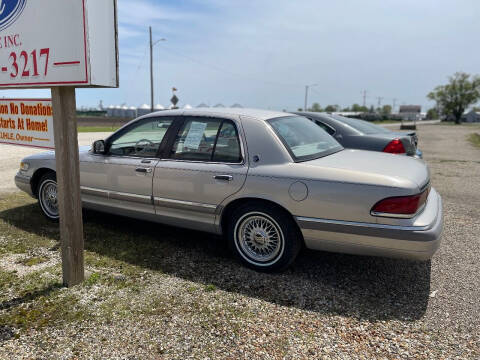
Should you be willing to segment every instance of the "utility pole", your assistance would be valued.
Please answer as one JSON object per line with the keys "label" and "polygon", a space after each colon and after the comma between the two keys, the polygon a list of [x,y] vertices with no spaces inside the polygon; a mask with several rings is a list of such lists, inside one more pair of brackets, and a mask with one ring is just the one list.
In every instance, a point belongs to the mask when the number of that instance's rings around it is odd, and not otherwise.
{"label": "utility pole", "polygon": [[392,109],[392,113],[394,113],[396,104],[396,100],[398,99],[394,98],[393,97],[393,102],[392,106],[393,104]]}
{"label": "utility pole", "polygon": [[152,28],[150,25],[149,29],[150,41],[150,75],[151,95],[151,112],[155,111],[154,110],[154,89],[153,70],[153,47],[152,32]]}
{"label": "utility pole", "polygon": [[367,90],[364,90],[363,93],[363,107],[367,106],[366,105],[366,102]]}
{"label": "utility pole", "polygon": [[307,107],[308,97],[308,92],[310,87],[316,86],[319,84],[313,84],[309,85],[306,85],[305,88],[305,96],[304,111],[308,111]]}
{"label": "utility pole", "polygon": [[304,107],[304,111],[307,111],[307,107],[308,91],[309,87],[307,84],[305,87],[305,96]]}
{"label": "utility pole", "polygon": [[377,97],[378,101],[378,105],[379,109],[381,106],[381,102],[383,99],[383,97]]}
{"label": "utility pole", "polygon": [[150,75],[151,95],[151,112],[155,111],[154,110],[154,87],[153,66],[153,48],[158,42],[162,41],[166,41],[166,39],[162,38],[154,42],[153,43],[152,32],[152,28],[153,27],[149,26],[150,44]]}

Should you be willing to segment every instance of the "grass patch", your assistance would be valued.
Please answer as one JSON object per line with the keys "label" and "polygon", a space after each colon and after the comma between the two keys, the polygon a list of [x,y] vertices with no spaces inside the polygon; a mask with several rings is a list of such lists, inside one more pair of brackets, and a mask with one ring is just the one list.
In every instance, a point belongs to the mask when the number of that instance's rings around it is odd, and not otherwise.
{"label": "grass patch", "polygon": [[473,133],[468,136],[468,141],[474,146],[480,148],[480,134],[476,133]]}
{"label": "grass patch", "polygon": [[120,128],[117,126],[112,127],[112,126],[80,126],[78,127],[78,131],[79,133],[94,132],[111,132],[115,131]]}
{"label": "grass patch", "polygon": [[41,296],[32,303],[24,303],[1,315],[0,316],[0,322],[24,330],[33,329],[31,328],[39,329],[48,326],[53,326],[56,324],[63,324],[83,320],[87,318],[85,309],[79,305],[79,300],[74,294],[68,294],[64,296],[60,296],[57,289],[55,294],[50,294]]}
{"label": "grass patch", "polygon": [[48,261],[49,259],[45,257],[40,256],[34,257],[24,259],[19,262],[24,265],[29,267],[37,265]]}
{"label": "grass patch", "polygon": [[211,284],[207,284],[209,285],[206,285],[204,289],[205,289],[206,292],[212,292],[216,290],[217,289],[215,285]]}

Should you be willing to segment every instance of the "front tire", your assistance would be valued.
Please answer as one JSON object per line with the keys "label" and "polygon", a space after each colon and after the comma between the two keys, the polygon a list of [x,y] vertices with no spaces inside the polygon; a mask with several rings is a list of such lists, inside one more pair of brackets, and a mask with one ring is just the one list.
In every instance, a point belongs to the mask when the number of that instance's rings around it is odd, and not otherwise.
{"label": "front tire", "polygon": [[233,213],[229,222],[227,234],[230,248],[239,259],[247,266],[258,271],[271,272],[284,270],[292,264],[297,256],[301,248],[302,242],[301,236],[295,223],[289,214],[273,205],[261,203],[247,203],[237,208]]}
{"label": "front tire", "polygon": [[56,174],[52,172],[43,175],[39,182],[37,195],[39,204],[43,214],[51,221],[58,221],[59,217],[58,206],[58,196],[57,187]]}

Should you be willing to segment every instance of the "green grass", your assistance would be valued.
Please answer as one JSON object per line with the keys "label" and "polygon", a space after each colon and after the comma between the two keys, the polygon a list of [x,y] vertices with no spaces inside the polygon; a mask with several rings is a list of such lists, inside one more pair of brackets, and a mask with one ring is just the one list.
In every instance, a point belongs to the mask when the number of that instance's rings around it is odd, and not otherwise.
{"label": "green grass", "polygon": [[111,132],[115,131],[120,128],[117,126],[114,127],[110,126],[80,126],[78,127],[78,131],[79,133],[92,132]]}
{"label": "green grass", "polygon": [[23,259],[20,263],[24,265],[29,267],[37,265],[48,261],[48,258],[41,256],[38,256],[34,257]]}
{"label": "green grass", "polygon": [[468,141],[474,146],[480,148],[480,134],[476,133],[471,133],[473,134],[468,135]]}

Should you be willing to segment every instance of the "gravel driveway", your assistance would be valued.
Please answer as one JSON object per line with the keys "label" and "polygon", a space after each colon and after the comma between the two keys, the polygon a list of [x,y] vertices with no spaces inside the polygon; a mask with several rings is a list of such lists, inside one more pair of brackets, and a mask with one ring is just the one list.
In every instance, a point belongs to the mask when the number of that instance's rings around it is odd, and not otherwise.
{"label": "gravel driveway", "polygon": [[[32,330],[18,337],[4,336],[3,344],[0,337],[0,358],[78,359],[318,359],[384,358],[389,359],[480,359],[480,151],[466,141],[467,134],[480,131],[480,127],[430,125],[419,128],[419,144],[431,169],[433,185],[443,197],[445,220],[443,242],[439,251],[430,262],[417,262],[307,251],[302,253],[292,268],[281,274],[262,274],[246,269],[233,260],[221,240],[205,234],[127,219],[119,221],[118,217],[93,213],[87,216],[86,243],[89,262],[96,255],[104,257],[95,266],[106,266],[105,256],[121,270],[133,266],[141,271],[133,281],[134,289],[121,285],[111,295],[105,290],[123,279],[120,275],[114,275],[102,285],[59,290],[63,296],[78,296],[81,300],[72,309],[84,304],[91,311],[86,319],[63,323],[63,317],[56,326]],[[0,213],[2,219],[20,218],[11,224],[29,233],[37,231],[23,224],[20,210],[13,209]],[[132,249],[140,245],[135,242],[135,233],[148,238],[149,250],[133,256]],[[106,232],[117,234],[113,243],[100,244]],[[102,312],[110,302],[115,304],[114,311]]]}

